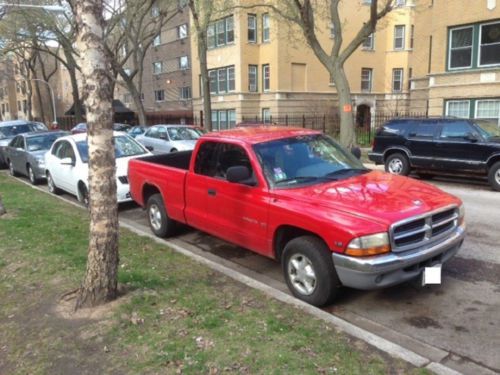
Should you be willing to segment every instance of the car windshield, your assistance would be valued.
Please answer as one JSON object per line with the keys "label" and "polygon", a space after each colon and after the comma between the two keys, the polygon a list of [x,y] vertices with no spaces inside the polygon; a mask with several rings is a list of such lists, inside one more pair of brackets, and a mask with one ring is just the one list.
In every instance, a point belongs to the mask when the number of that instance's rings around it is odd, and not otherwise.
{"label": "car windshield", "polygon": [[485,139],[496,138],[500,137],[500,123],[496,119],[494,120],[475,120],[475,124],[477,125],[478,129],[481,134]]}
{"label": "car windshield", "polygon": [[19,134],[30,132],[30,131],[35,130],[32,124],[26,123],[24,124],[20,124],[8,126],[4,126],[0,127],[0,139],[13,137]]}
{"label": "car windshield", "polygon": [[27,137],[26,140],[27,146],[27,150],[34,152],[34,151],[49,150],[52,145],[56,139],[66,134],[64,133],[59,133],[55,132],[55,133],[46,134],[38,136]]}
{"label": "car windshield", "polygon": [[364,167],[360,161],[330,138],[321,134],[316,134],[282,139],[254,145],[254,149],[262,167],[266,178],[271,186],[278,188],[284,188],[307,184],[312,184],[343,179],[370,171]]}
{"label": "car windshield", "polygon": [[[115,157],[117,158],[128,157],[132,156],[145,154],[147,151],[135,140],[128,136],[114,136],[115,148]],[[86,140],[84,141],[80,141],[76,143],[79,153],[83,163],[88,163],[88,145]]]}
{"label": "car windshield", "polygon": [[197,140],[200,136],[200,134],[192,128],[186,127],[168,127],[167,130],[169,137],[172,141],[194,140]]}

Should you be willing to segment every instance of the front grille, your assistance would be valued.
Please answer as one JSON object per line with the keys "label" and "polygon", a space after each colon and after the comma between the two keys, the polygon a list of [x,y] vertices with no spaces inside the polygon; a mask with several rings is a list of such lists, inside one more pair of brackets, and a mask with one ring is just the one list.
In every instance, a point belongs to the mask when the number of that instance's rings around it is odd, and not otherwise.
{"label": "front grille", "polygon": [[429,242],[437,241],[457,227],[459,214],[457,207],[449,207],[437,211],[404,220],[391,226],[390,234],[392,249],[395,252],[406,251],[424,245]]}
{"label": "front grille", "polygon": [[119,176],[118,179],[122,184],[128,184],[128,177],[126,176]]}

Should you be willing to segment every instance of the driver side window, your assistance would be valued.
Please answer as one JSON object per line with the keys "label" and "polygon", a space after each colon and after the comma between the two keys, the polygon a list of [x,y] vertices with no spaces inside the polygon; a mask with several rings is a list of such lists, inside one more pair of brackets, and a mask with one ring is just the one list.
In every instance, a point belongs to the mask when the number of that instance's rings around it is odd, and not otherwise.
{"label": "driver side window", "polygon": [[221,144],[217,160],[215,177],[218,178],[226,179],[227,171],[230,167],[239,166],[244,166],[248,168],[251,176],[253,174],[251,164],[246,151],[241,147],[237,145],[229,144]]}

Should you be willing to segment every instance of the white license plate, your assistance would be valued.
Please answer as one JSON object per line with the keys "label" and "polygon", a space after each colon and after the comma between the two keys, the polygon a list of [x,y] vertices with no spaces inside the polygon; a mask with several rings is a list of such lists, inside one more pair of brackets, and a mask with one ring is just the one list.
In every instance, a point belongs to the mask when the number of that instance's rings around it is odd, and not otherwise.
{"label": "white license plate", "polygon": [[428,285],[431,284],[441,284],[441,264],[438,264],[431,267],[425,267],[422,276],[422,286]]}

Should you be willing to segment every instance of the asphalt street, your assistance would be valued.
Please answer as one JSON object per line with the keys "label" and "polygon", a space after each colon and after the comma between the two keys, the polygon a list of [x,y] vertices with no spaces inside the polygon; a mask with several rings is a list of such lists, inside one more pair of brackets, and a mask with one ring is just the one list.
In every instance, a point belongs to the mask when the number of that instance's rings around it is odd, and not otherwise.
{"label": "asphalt street", "polygon": [[[428,182],[462,198],[466,208],[467,236],[463,246],[457,256],[444,266],[442,284],[422,287],[414,283],[408,283],[382,290],[366,292],[345,288],[335,303],[325,310],[356,325],[435,361],[465,374],[487,374],[500,373],[500,357],[498,353],[500,343],[500,193],[492,191],[483,180],[436,178]],[[283,291],[287,291],[278,263],[190,228],[183,228],[173,241],[178,244],[218,262]],[[137,228],[149,231],[145,212],[132,203],[120,206],[120,219]],[[70,195],[62,195],[66,200],[75,201]]]}

